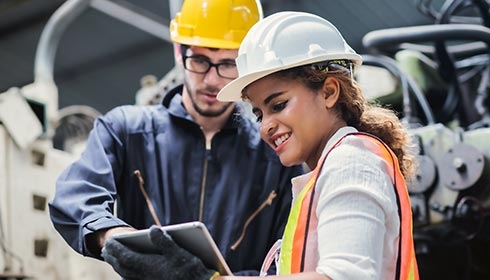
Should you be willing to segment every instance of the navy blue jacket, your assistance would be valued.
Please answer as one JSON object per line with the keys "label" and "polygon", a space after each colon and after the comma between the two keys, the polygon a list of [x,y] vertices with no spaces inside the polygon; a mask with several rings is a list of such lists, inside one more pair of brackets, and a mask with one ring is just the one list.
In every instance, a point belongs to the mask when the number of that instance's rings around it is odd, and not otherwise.
{"label": "navy blue jacket", "polygon": [[[249,118],[239,116],[242,109],[238,103],[232,116],[223,129],[213,137],[210,151],[205,149],[205,135],[183,107],[181,97],[182,85],[167,93],[161,105],[149,106],[123,106],[115,108],[97,120],[87,142],[87,146],[81,157],[64,171],[57,180],[55,198],[49,203],[50,217],[56,229],[71,247],[83,255],[100,258],[98,254],[89,250],[86,244],[86,236],[98,230],[123,225],[130,225],[138,229],[147,228],[155,224],[141,191],[135,170],[141,173],[146,191],[162,225],[200,220],[206,224],[232,271],[259,270],[266,253],[276,240],[281,237],[290,208],[291,198],[291,178],[303,173],[301,166],[283,167],[274,152],[260,138],[257,125]],[[115,208],[118,215],[112,214]]]}

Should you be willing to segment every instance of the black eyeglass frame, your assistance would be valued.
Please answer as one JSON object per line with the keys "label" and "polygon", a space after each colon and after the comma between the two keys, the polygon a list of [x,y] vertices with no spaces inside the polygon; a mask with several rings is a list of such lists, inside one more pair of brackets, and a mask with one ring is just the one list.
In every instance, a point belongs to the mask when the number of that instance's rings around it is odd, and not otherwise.
{"label": "black eyeglass frame", "polygon": [[335,60],[331,60],[312,63],[310,66],[312,69],[325,72],[327,73],[331,70],[336,70],[343,69],[347,70],[352,73],[353,71],[353,62],[349,60],[345,59],[339,59]]}
{"label": "black eyeglass frame", "polygon": [[[183,63],[184,68],[189,71],[195,73],[201,74],[205,74],[208,73],[211,68],[214,67],[219,77],[229,79],[234,79],[238,77],[238,71],[236,75],[237,76],[231,77],[223,75],[220,71],[220,66],[224,65],[228,65],[229,66],[233,65],[236,67],[235,63],[226,62],[218,63],[215,64],[208,60],[199,56],[190,56],[182,55]],[[187,63],[188,58],[193,59],[197,59],[208,64],[207,69],[204,71],[199,71],[193,70],[188,68]]]}

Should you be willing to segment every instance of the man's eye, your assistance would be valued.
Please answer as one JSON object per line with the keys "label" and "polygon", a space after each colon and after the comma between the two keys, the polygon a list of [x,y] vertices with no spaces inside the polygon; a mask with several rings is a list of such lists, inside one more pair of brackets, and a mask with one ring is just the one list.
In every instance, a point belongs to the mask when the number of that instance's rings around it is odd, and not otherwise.
{"label": "man's eye", "polygon": [[220,67],[228,69],[232,69],[236,68],[236,64],[232,63],[224,63],[220,64]]}
{"label": "man's eye", "polygon": [[202,65],[207,65],[209,62],[206,60],[202,59],[194,58],[194,63]]}
{"label": "man's eye", "polygon": [[286,106],[288,102],[287,101],[283,101],[283,102],[278,103],[272,106],[272,110],[275,112],[278,112],[284,109]]}

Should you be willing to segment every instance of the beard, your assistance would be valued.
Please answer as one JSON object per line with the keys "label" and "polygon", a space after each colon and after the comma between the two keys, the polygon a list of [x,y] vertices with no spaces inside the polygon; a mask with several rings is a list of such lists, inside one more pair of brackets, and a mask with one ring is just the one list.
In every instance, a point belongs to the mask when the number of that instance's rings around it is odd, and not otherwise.
{"label": "beard", "polygon": [[[206,117],[216,117],[220,116],[226,112],[227,110],[234,103],[226,102],[216,102],[213,107],[205,108],[198,103],[197,98],[198,90],[194,90],[194,89],[190,87],[186,80],[184,83],[187,89],[187,92],[192,103],[194,110],[200,115]],[[207,86],[203,91],[210,92],[216,92],[220,90],[216,88]],[[219,107],[216,105],[220,105]]]}
{"label": "beard", "polygon": [[199,105],[193,101],[193,106],[197,113],[198,112],[201,116],[208,117],[217,117],[225,113],[227,109],[231,106],[231,103],[228,103],[221,107],[222,108],[211,110],[212,109],[205,110],[199,107]]}

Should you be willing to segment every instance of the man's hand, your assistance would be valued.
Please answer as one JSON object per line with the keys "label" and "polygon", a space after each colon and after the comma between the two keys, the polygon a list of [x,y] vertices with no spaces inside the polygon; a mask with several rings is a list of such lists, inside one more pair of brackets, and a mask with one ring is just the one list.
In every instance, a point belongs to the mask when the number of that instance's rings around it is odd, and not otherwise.
{"label": "man's hand", "polygon": [[127,280],[137,279],[142,280],[164,279],[187,280],[193,279],[200,280],[209,280],[216,272],[205,267],[201,260],[179,246],[164,232],[158,226],[152,226],[150,230],[150,237],[152,242],[159,253],[150,254],[140,253],[135,251],[111,237],[106,240],[102,252],[102,256],[105,261],[112,265],[115,271]]}

